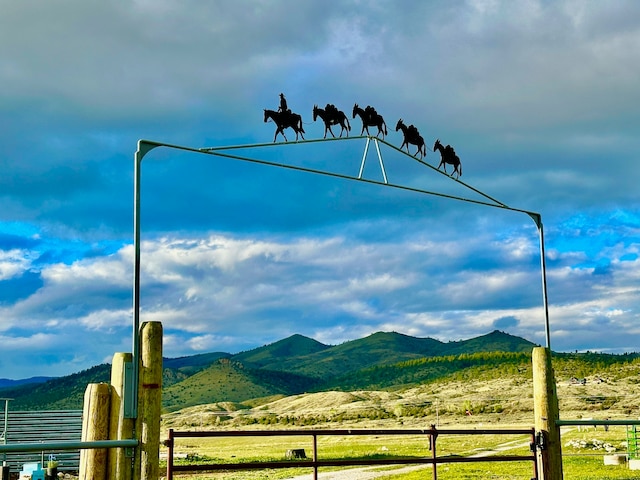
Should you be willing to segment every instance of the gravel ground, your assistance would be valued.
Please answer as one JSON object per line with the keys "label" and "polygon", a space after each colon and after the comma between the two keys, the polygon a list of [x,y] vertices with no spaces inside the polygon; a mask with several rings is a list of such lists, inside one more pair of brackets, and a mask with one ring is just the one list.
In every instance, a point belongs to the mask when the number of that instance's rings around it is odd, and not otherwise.
{"label": "gravel ground", "polygon": [[[431,465],[415,465],[413,466],[406,466],[395,469],[388,469],[381,470],[379,466],[366,467],[349,469],[345,470],[325,472],[319,472],[318,477],[319,480],[372,480],[384,476],[406,473],[422,469],[431,469]],[[293,477],[288,480],[309,480],[313,478],[313,473]]]}

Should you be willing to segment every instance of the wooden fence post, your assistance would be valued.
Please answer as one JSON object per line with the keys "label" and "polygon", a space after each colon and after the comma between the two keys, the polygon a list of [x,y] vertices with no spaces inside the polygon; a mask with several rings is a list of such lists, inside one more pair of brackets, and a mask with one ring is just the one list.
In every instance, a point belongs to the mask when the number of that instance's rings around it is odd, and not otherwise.
{"label": "wooden fence post", "polygon": [[562,480],[563,476],[560,430],[557,424],[559,417],[559,410],[555,379],[551,363],[551,353],[549,349],[544,347],[534,347],[532,353],[534,410],[536,438],[542,438],[542,446],[541,441],[537,441],[538,470],[541,475],[540,480]]}
{"label": "wooden fence post", "polygon": [[162,354],[162,341],[163,331],[161,322],[144,322],[140,330],[140,355],[138,399],[138,417],[136,421],[136,436],[139,442],[139,446],[136,451],[134,470],[139,474],[139,480],[157,480],[159,476],[159,460],[162,378],[163,365]]}
{"label": "wooden fence post", "polygon": [[[133,355],[130,353],[117,353],[113,356],[111,375],[111,385],[110,426],[109,431],[111,440],[133,439],[134,419],[130,418],[124,418],[124,399],[125,371],[126,365],[131,363]],[[131,480],[133,463],[133,454],[132,449],[122,448],[110,448],[108,457],[109,473],[108,479],[112,480]]]}
{"label": "wooden fence post", "polygon": [[[105,383],[88,384],[84,398],[82,434],[81,441],[109,440],[109,417],[111,389],[110,385]],[[82,449],[80,455],[79,480],[107,480],[107,460],[108,456],[107,449]]]}

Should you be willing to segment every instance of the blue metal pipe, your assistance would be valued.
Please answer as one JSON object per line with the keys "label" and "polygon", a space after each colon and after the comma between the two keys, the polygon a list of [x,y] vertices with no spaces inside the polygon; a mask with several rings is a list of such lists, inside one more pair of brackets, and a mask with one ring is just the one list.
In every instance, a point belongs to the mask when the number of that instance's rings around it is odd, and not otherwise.
{"label": "blue metal pipe", "polygon": [[57,442],[27,443],[6,444],[0,446],[0,452],[22,452],[62,450],[95,449],[102,448],[116,448],[120,447],[129,448],[134,448],[138,446],[138,440],[134,439],[126,439],[124,440],[103,440],[97,441]]}

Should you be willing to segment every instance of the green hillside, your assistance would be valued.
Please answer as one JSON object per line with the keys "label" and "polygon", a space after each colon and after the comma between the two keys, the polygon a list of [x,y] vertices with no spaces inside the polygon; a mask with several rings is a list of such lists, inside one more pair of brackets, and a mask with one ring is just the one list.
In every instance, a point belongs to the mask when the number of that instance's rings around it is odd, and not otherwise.
{"label": "green hillside", "polygon": [[389,365],[381,365],[368,368],[335,378],[323,385],[325,390],[336,389],[347,391],[358,390],[373,390],[390,389],[418,385],[450,377],[473,368],[492,368],[499,367],[502,374],[517,372],[518,368],[525,369],[531,362],[531,354],[519,352],[478,352],[470,354],[451,355],[439,357],[424,357]]}
{"label": "green hillside", "polygon": [[313,339],[297,334],[271,344],[245,352],[240,353],[233,356],[234,360],[251,365],[257,368],[276,369],[281,369],[282,362],[292,359],[309,356],[326,350],[332,347],[323,344]]}
{"label": "green hillside", "polygon": [[163,389],[163,407],[168,411],[195,405],[222,402],[240,402],[253,398],[265,397],[275,395],[288,395],[301,392],[313,387],[318,383],[306,377],[279,371],[248,368],[243,364],[234,360],[220,359],[207,368],[178,383]]}
{"label": "green hillside", "polygon": [[282,368],[299,373],[325,379],[329,379],[366,368],[378,365],[391,364],[406,360],[415,359],[427,356],[435,356],[441,354],[443,343],[430,338],[417,338],[393,332],[378,332],[364,338],[344,343],[301,358],[290,359],[282,362]]}
{"label": "green hillside", "polygon": [[230,354],[222,352],[209,353],[175,358],[163,358],[163,385],[165,388],[180,382],[208,367],[220,359],[230,357]]}
{"label": "green hillside", "polygon": [[537,345],[522,338],[510,335],[500,331],[496,330],[488,334],[466,340],[446,343],[443,349],[446,355],[455,355],[474,352],[525,352],[530,353],[535,346]]}
{"label": "green hillside", "polygon": [[[444,343],[430,338],[417,338],[392,332],[380,332],[332,347],[300,335],[294,335],[274,343],[235,355],[218,352],[163,360],[163,406],[166,412],[194,405],[224,402],[244,402],[265,397],[294,395],[306,392],[373,390],[394,390],[413,387],[444,379],[468,379],[483,375],[518,375],[530,370],[531,350],[535,345],[527,340],[497,331],[465,341]],[[87,383],[109,382],[110,365],[100,365],[76,374],[51,380],[44,383],[0,389],[1,396],[15,399],[11,403],[11,410],[34,409],[82,408]],[[637,375],[637,355],[571,354],[554,354],[554,369],[558,378],[584,377],[613,369],[623,376]]]}
{"label": "green hillside", "polygon": [[535,345],[527,340],[498,331],[466,341],[444,343],[432,338],[418,338],[394,332],[378,332],[361,339],[351,341],[335,346],[327,346],[297,334],[279,342],[233,356],[233,359],[267,369],[284,371],[329,380],[369,367],[393,364],[400,362],[419,358],[488,351],[530,352]]}
{"label": "green hillside", "polygon": [[111,368],[110,364],[102,364],[68,376],[52,379],[43,383],[22,385],[18,387],[0,389],[0,396],[11,399],[10,406],[11,410],[46,410],[69,409],[82,409],[84,394],[88,384],[106,382],[110,381]]}

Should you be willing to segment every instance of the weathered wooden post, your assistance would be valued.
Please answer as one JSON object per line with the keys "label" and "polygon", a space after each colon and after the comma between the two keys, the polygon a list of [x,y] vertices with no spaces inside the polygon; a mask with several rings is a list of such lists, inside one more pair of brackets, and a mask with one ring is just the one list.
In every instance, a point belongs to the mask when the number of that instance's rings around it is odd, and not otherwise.
{"label": "weathered wooden post", "polygon": [[162,378],[163,365],[162,356],[162,341],[163,331],[161,322],[145,322],[140,329],[140,356],[138,398],[138,417],[136,421],[136,436],[139,442],[139,446],[136,450],[134,466],[134,480],[137,476],[141,480],[157,480],[159,476],[159,460]]}
{"label": "weathered wooden post", "polygon": [[559,411],[555,378],[551,363],[551,354],[550,349],[543,347],[534,347],[532,354],[534,409],[538,465],[538,470],[541,474],[541,480],[562,480],[563,476],[560,431],[557,421],[559,420]]}
{"label": "weathered wooden post", "polygon": [[[82,441],[109,440],[109,422],[111,385],[104,383],[96,383],[87,385],[84,398],[82,436]],[[80,455],[79,480],[107,480],[107,460],[108,456],[107,449],[81,449]]]}
{"label": "weathered wooden post", "polygon": [[[126,365],[131,364],[133,355],[130,353],[117,353],[113,356],[111,375],[111,383],[110,426],[109,431],[111,440],[133,439],[134,423],[134,418],[125,418],[124,405],[125,375]],[[111,480],[131,480],[132,476],[133,456],[133,449],[123,448],[110,448],[108,458],[109,474],[108,478]]]}

